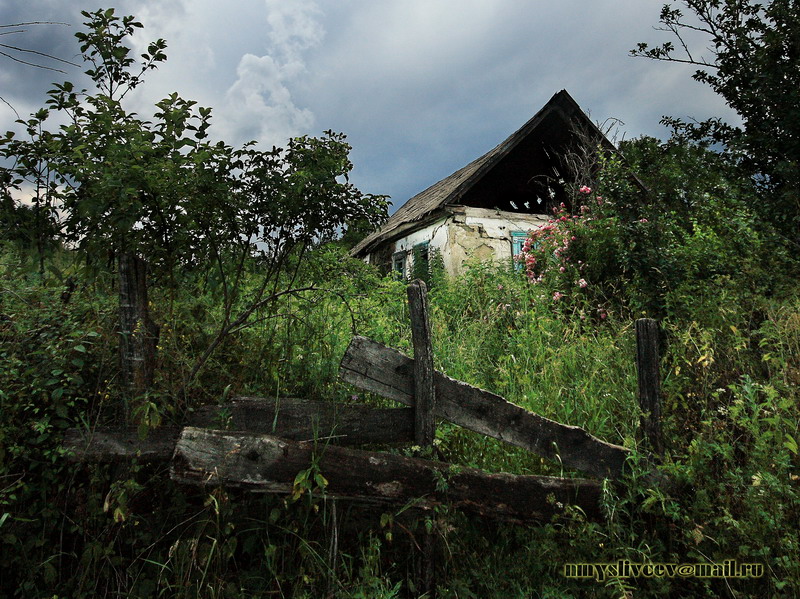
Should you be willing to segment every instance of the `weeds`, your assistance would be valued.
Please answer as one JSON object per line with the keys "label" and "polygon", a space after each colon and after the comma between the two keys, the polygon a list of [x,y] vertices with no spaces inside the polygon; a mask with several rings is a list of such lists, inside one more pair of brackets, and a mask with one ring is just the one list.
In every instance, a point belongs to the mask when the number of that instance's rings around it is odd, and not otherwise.
{"label": "weeds", "polygon": [[[133,597],[396,597],[413,595],[414,541],[426,518],[415,507],[387,513],[324,498],[327,474],[314,466],[296,475],[293,497],[256,497],[219,489],[206,494],[174,488],[163,469],[151,466],[77,468],[67,462],[60,441],[64,428],[102,423],[116,397],[113,291],[99,282],[77,288],[62,302],[63,281],[74,266],[61,262],[62,276],[33,274],[6,251],[2,273],[0,400],[4,417],[0,427],[0,541],[7,564],[0,585],[9,595],[90,597],[110,595]],[[439,597],[791,596],[800,583],[800,541],[795,524],[800,519],[797,385],[800,368],[800,304],[795,297],[756,300],[729,281],[719,280],[715,298],[694,297],[697,306],[677,305],[662,323],[667,338],[662,363],[667,451],[661,470],[676,484],[657,488],[642,471],[623,486],[606,486],[606,520],[595,524],[574,510],[540,527],[524,528],[484,522],[456,514],[438,514],[430,530],[439,544]],[[621,303],[603,305],[607,318],[591,316],[596,303],[555,304],[516,272],[476,266],[459,281],[438,280],[430,294],[435,366],[453,377],[481,386],[555,420],[584,427],[598,437],[636,449],[636,424],[633,313]],[[338,362],[354,331],[411,352],[404,285],[353,266],[358,276],[328,281],[329,291],[285,298],[231,338],[188,388],[182,374],[206,342],[220,315],[205,301],[201,289],[153,296],[153,311],[160,323],[158,392],[141,404],[144,434],[199,404],[241,394],[387,403],[336,382]],[[565,562],[706,563],[730,558],[765,564],[765,578],[757,581],[608,579],[601,584],[562,576]],[[437,428],[436,450],[452,464],[523,474],[574,475],[555,464],[449,424]]]}

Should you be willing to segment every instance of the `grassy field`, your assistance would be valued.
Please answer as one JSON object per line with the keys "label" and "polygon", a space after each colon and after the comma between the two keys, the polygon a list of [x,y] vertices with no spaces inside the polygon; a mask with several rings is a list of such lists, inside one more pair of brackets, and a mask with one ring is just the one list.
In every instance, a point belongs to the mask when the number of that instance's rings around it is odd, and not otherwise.
{"label": "grassy field", "polygon": [[[67,461],[59,439],[68,426],[92,427],[110,415],[117,400],[114,296],[110,279],[100,276],[64,296],[65,278],[81,269],[66,253],[45,276],[33,272],[17,252],[7,250],[2,259],[0,426],[0,540],[6,565],[0,581],[7,596],[386,597],[415,595],[414,547],[423,529],[433,531],[439,550],[437,573],[440,597],[793,597],[800,582],[797,382],[800,377],[800,301],[796,295],[754,296],[724,277],[685,304],[673,305],[661,320],[665,338],[662,366],[666,452],[661,470],[677,483],[667,491],[648,484],[639,469],[622,485],[605,485],[605,521],[592,524],[575,511],[537,527],[501,525],[446,510],[421,515],[406,506],[384,512],[304,494],[295,502],[279,497],[255,497],[221,489],[208,493],[173,487],[164,468],[133,464],[77,467]],[[515,271],[476,266],[459,280],[435,279],[430,296],[435,365],[450,376],[492,391],[554,420],[583,427],[600,438],[638,451],[634,319],[640,315],[622,302],[559,302]],[[200,288],[153,295],[152,302],[160,326],[158,380],[138,419],[149,427],[181,420],[187,409],[240,394],[388,403],[336,381],[338,362],[354,332],[411,353],[404,283],[381,278],[354,262],[350,271],[302,297],[286,297],[279,306],[230,339],[187,389],[183,377],[210,337],[218,315]],[[442,458],[454,463],[495,471],[572,476],[572,472],[528,453],[448,424],[438,426],[436,441]],[[763,565],[762,578],[567,578],[563,572],[566,563],[700,564],[727,560]]]}

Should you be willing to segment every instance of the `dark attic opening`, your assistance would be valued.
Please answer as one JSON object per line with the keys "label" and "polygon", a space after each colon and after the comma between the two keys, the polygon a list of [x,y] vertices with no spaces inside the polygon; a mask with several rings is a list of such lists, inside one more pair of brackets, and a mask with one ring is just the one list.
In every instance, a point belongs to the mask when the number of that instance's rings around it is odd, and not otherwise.
{"label": "dark attic opening", "polygon": [[600,139],[590,130],[581,130],[579,125],[559,110],[554,110],[541,121],[533,132],[525,137],[482,178],[464,194],[460,202],[468,206],[512,212],[540,214],[552,214],[553,209],[563,203],[571,210],[572,187],[580,182],[582,171],[585,176],[590,176],[595,167],[594,158]]}

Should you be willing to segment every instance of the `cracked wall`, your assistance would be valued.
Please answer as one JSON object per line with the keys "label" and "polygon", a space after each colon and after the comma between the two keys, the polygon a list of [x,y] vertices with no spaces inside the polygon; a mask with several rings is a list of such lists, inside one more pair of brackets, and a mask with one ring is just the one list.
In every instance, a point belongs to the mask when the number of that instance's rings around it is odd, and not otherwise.
{"label": "cracked wall", "polygon": [[447,209],[449,214],[429,225],[391,243],[391,255],[403,255],[405,262],[405,274],[411,273],[413,249],[415,245],[427,242],[430,249],[439,251],[444,264],[445,271],[450,275],[459,275],[472,264],[490,262],[512,264],[512,233],[526,232],[546,224],[548,219],[543,215],[517,213],[461,206],[452,206]]}

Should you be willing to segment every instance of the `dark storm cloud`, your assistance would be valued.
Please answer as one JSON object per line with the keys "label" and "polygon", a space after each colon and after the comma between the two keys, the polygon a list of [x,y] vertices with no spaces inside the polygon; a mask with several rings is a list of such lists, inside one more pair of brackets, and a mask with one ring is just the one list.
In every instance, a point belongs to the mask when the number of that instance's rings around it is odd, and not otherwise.
{"label": "dark storm cloud", "polygon": [[[565,87],[596,121],[616,117],[625,122],[624,135],[668,135],[658,122],[663,114],[704,118],[716,114],[728,116],[722,101],[690,79],[691,69],[629,58],[627,51],[640,41],[657,41],[653,28],[662,0],[595,0],[591,2],[528,0],[240,0],[234,4],[208,0],[128,0],[116,6],[118,14],[136,14],[147,28],[134,39],[138,50],[151,38],[167,38],[169,58],[129,100],[133,109],[144,114],[153,103],[173,91],[214,109],[215,135],[235,145],[254,138],[266,145],[283,144],[288,137],[331,129],[346,133],[353,146],[354,182],[367,192],[392,194],[396,205],[494,146],[526,121],[556,92]],[[3,67],[3,96],[26,106],[40,105],[49,82],[60,78],[5,63]],[[4,22],[49,19],[77,24],[81,21],[76,3],[34,0],[3,5]],[[71,40],[75,28],[53,27],[27,39],[38,49],[71,58],[78,50]]]}
{"label": "dark storm cloud", "polygon": [[667,132],[657,123],[663,114],[686,114],[689,109],[700,118],[713,114],[722,106],[718,99],[690,80],[690,69],[629,58],[628,52],[638,41],[654,38],[651,27],[658,15],[660,1],[598,0],[591,2],[533,2],[526,0],[428,2],[424,0],[392,2],[348,3],[326,12],[326,44],[307,53],[309,75],[306,86],[297,86],[297,101],[310,106],[320,124],[348,132],[355,147],[356,164],[369,163],[368,186],[386,184],[399,202],[489,150],[531,117],[557,91],[565,87],[596,121],[614,117],[624,120],[627,137],[645,133],[662,136]]}
{"label": "dark storm cloud", "polygon": [[[81,10],[97,10],[95,6],[85,6],[81,3],[52,0],[35,0],[15,1],[5,0],[0,3],[0,24],[33,23],[19,27],[5,28],[1,31],[20,31],[13,34],[0,36],[0,42],[28,50],[32,50],[54,58],[8,49],[4,50],[12,57],[0,57],[0,94],[20,112],[22,116],[44,105],[47,91],[52,88],[52,84],[70,80],[78,85],[89,83],[84,78],[79,49],[75,33],[80,30],[85,19],[81,14]],[[118,14],[129,14],[124,10],[134,2],[116,3]],[[39,66],[25,64],[13,59],[20,59]]]}
{"label": "dark storm cloud", "polygon": [[[77,12],[52,3],[31,1],[33,2],[4,3],[0,22],[4,25],[49,21],[64,24],[34,24],[15,27],[3,27],[0,31],[4,33],[0,38],[0,43],[28,50],[34,50],[43,54],[72,62],[76,60],[77,49],[73,41]],[[35,101],[37,96],[43,98],[44,93],[54,81],[58,81],[79,71],[76,67],[42,56],[7,48],[2,49],[8,56],[0,56],[0,80],[2,84],[1,96],[14,105],[18,103],[27,105]],[[31,63],[48,68],[39,68],[19,61]],[[65,73],[56,72],[55,68]]]}

